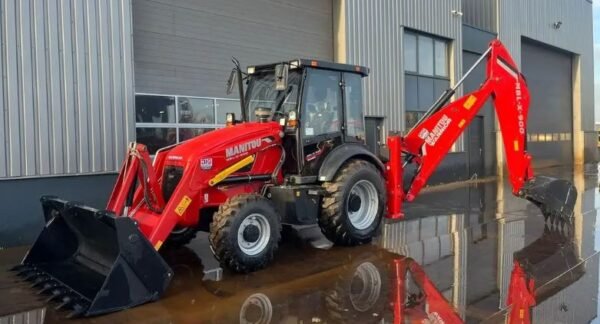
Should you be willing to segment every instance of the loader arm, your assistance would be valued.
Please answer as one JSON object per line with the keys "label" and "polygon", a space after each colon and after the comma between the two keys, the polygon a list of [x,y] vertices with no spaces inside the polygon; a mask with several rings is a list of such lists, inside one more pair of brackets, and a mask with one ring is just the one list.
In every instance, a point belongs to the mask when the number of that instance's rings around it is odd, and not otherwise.
{"label": "loader arm", "polygon": [[[397,205],[401,200],[411,201],[415,199],[428,180],[459,137],[467,128],[489,98],[493,99],[495,109],[503,140],[510,182],[513,189],[513,194],[530,200],[541,208],[545,216],[558,214],[567,217],[571,216],[576,196],[576,190],[568,181],[542,177],[534,178],[531,166],[531,157],[526,150],[527,118],[529,107],[529,91],[525,80],[507,50],[499,40],[493,40],[486,51],[475,64],[453,88],[446,91],[415,126],[404,137],[396,136],[387,137],[390,150],[390,161],[388,165],[390,201],[389,210],[398,213],[400,209]],[[458,87],[473,70],[473,69],[487,57],[486,78],[478,89],[448,104]],[[409,163],[416,163],[415,173],[405,191],[399,192],[403,182],[398,177],[403,172],[397,172]],[[401,154],[404,160],[400,161]]]}

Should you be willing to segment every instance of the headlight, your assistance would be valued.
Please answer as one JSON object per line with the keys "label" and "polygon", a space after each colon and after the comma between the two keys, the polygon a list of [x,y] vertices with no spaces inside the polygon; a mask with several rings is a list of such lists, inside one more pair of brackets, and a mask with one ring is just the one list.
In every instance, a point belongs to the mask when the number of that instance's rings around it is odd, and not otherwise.
{"label": "headlight", "polygon": [[291,111],[288,113],[288,117],[287,126],[290,127],[296,127],[297,125],[297,116],[296,111]]}
{"label": "headlight", "polygon": [[227,113],[226,116],[226,126],[231,126],[233,125],[235,121],[235,117],[234,113]]}

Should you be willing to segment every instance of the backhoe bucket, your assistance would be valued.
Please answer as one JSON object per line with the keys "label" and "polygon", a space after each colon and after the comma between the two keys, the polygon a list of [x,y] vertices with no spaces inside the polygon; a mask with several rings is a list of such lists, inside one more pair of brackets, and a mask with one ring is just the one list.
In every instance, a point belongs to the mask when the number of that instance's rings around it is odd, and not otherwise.
{"label": "backhoe bucket", "polygon": [[523,189],[524,197],[538,206],[546,219],[550,218],[553,221],[559,221],[570,222],[572,218],[574,207],[577,197],[577,190],[569,181],[543,176],[538,176],[531,179],[525,183]]}
{"label": "backhoe bucket", "polygon": [[52,197],[43,197],[41,201],[47,223],[20,266],[15,268],[19,275],[30,281],[43,293],[50,295],[49,300],[56,300],[59,304],[56,309],[65,308],[72,310],[71,316],[90,316],[124,309],[158,299],[168,286],[173,274],[170,268],[129,217],[116,217],[111,213],[72,203]]}

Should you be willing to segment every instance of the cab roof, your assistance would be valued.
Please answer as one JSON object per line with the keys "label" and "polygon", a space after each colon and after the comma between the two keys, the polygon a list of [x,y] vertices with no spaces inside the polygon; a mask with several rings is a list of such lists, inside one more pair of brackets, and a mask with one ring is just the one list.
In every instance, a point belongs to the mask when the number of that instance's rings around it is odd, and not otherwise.
{"label": "cab roof", "polygon": [[308,67],[345,72],[356,73],[360,74],[364,77],[368,76],[369,72],[369,68],[363,66],[337,63],[326,61],[310,59],[294,59],[294,60],[251,66],[247,68],[254,68],[256,71],[264,69],[273,68],[278,64],[284,63],[289,64],[291,69],[296,67],[300,68],[304,67]]}

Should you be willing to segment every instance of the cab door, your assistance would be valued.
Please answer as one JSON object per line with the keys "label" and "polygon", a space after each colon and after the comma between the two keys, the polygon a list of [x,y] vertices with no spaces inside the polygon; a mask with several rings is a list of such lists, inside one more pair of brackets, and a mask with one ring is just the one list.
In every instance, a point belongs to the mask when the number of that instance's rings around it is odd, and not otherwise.
{"label": "cab door", "polygon": [[300,110],[300,131],[301,145],[299,162],[302,175],[307,176],[317,175],[320,166],[327,153],[343,142],[343,133],[344,125],[342,87],[342,73],[334,71],[311,68],[307,70]]}

